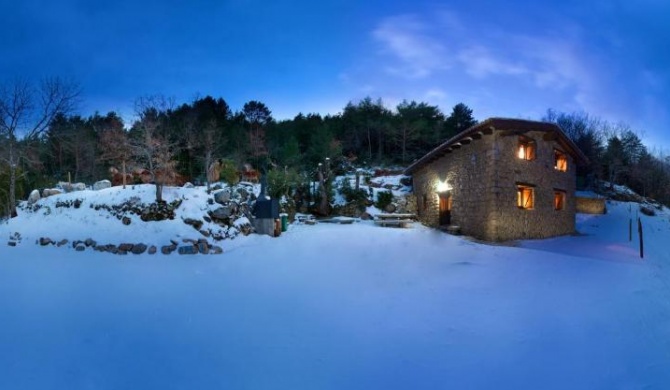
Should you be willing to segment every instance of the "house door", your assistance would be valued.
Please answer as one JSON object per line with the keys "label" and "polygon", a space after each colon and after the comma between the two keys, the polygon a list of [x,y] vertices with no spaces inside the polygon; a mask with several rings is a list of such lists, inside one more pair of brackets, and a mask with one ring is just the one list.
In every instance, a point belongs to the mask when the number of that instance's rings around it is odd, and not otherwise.
{"label": "house door", "polygon": [[439,224],[442,226],[446,226],[451,224],[452,194],[449,192],[442,194],[440,194],[439,199]]}

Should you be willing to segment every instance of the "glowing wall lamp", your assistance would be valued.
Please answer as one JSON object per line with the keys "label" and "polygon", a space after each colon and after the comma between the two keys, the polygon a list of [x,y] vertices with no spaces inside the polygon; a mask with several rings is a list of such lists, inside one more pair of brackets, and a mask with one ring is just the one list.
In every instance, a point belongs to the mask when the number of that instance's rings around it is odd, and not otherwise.
{"label": "glowing wall lamp", "polygon": [[436,187],[436,191],[439,193],[442,193],[450,191],[452,188],[448,183],[446,180],[444,181],[439,181]]}

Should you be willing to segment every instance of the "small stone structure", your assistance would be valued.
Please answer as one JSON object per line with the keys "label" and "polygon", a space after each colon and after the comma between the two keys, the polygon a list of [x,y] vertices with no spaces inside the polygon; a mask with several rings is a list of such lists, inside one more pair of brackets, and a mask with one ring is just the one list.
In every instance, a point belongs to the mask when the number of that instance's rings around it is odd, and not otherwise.
{"label": "small stone structure", "polygon": [[468,129],[448,140],[408,167],[405,172],[413,177],[417,211],[419,220],[429,226],[446,228],[457,225],[463,234],[490,241],[501,241],[526,238],[541,238],[574,233],[576,202],[575,196],[576,164],[588,163],[587,159],[572,141],[554,124],[526,120],[491,118]]}
{"label": "small stone structure", "polygon": [[606,214],[606,198],[594,198],[590,197],[576,196],[576,210],[578,213],[593,214]]}

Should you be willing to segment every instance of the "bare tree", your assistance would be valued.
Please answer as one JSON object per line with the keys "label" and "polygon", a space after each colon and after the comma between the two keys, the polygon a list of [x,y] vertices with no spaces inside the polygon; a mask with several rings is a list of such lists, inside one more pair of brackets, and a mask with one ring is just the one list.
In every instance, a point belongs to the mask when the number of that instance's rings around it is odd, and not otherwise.
{"label": "bare tree", "polygon": [[122,184],[124,189],[126,188],[127,180],[127,165],[133,157],[133,149],[128,136],[121,123],[119,122],[120,126],[107,127],[99,130],[98,129],[100,149],[102,152],[99,157],[100,160],[109,161],[121,164]]}
{"label": "bare tree", "polygon": [[78,84],[58,78],[46,78],[36,87],[24,80],[17,80],[0,85],[0,135],[5,143],[0,161],[4,162],[9,168],[9,189],[8,193],[10,213],[11,218],[16,216],[16,187],[18,167],[25,154],[20,151],[20,140],[25,139],[29,140],[38,138],[47,128],[52,120],[58,113],[67,114],[74,110],[78,102],[80,91]]}
{"label": "bare tree", "polygon": [[174,182],[176,177],[176,162],[174,158],[173,146],[165,134],[161,134],[165,129],[166,114],[171,106],[171,102],[161,96],[139,98],[135,104],[135,109],[139,119],[136,123],[141,135],[140,139],[134,142],[133,147],[136,155],[143,159],[147,165],[147,169],[156,187],[156,203],[163,203],[162,195],[163,189],[166,183]]}

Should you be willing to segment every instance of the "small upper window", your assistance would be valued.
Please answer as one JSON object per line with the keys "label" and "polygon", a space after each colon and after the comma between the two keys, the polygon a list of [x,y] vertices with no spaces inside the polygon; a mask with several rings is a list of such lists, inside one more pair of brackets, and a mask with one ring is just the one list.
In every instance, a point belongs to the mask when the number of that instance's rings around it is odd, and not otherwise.
{"label": "small upper window", "polygon": [[566,193],[563,191],[559,190],[555,190],[554,193],[554,209],[557,210],[563,210],[565,207],[565,203]]}
{"label": "small upper window", "polygon": [[566,154],[558,150],[554,150],[554,157],[555,163],[554,167],[556,170],[564,172],[567,171],[568,161]]}
{"label": "small upper window", "polygon": [[522,185],[517,185],[517,206],[522,209],[526,209],[529,210],[534,208],[534,188],[530,186]]}
{"label": "small upper window", "polygon": [[526,137],[520,137],[517,150],[517,157],[521,159],[528,160],[534,160],[535,158],[536,146],[533,140]]}

